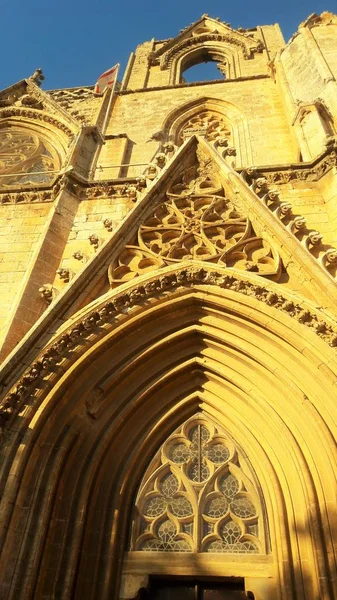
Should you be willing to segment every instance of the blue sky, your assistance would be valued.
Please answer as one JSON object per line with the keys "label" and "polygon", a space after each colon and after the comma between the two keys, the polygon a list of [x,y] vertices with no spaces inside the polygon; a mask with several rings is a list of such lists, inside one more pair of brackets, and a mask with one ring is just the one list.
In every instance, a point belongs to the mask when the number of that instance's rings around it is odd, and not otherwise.
{"label": "blue sky", "polygon": [[313,12],[320,13],[326,10],[337,13],[337,0],[285,0],[273,3],[268,0],[235,0],[231,2],[223,0],[137,0],[48,0],[0,0],[1,30],[0,42],[1,52],[0,89],[30,75],[38,67],[42,67],[46,77],[43,88],[50,89],[94,84],[100,74],[117,62],[121,63],[121,76],[130,54],[139,43],[152,38],[163,39],[177,35],[181,29],[197,19],[204,13],[230,23],[234,27],[253,27],[257,25],[280,23],[286,41],[295,32],[300,22]]}

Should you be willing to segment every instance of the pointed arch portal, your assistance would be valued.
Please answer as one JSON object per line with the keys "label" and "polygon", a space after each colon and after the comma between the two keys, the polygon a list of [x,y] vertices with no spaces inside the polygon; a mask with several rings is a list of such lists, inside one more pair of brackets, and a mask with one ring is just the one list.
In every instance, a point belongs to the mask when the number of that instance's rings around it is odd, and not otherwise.
{"label": "pointed arch portal", "polygon": [[[9,598],[37,598],[53,594],[63,598],[133,598],[148,574],[169,574],[241,578],[257,599],[266,599],[332,598],[332,567],[327,560],[333,551],[333,489],[329,483],[336,468],[332,451],[336,406],[334,350],[304,325],[249,294],[241,294],[239,285],[227,290],[209,281],[187,285],[182,277],[178,286],[171,289],[166,285],[169,277],[180,271],[176,264],[163,271],[163,289],[140,304],[123,310],[113,327],[103,327],[99,335],[80,340],[69,368],[66,359],[31,405],[19,414],[7,436],[8,451],[3,467],[7,481],[2,522],[7,525],[3,540],[2,585]],[[197,415],[227,437],[229,452],[236,450],[249,467],[262,496],[254,502],[261,505],[269,524],[268,543],[259,546],[259,553],[171,553],[169,567],[164,553],[128,552],[131,516],[142,477],[161,446],[178,427]],[[138,284],[153,289],[153,276],[140,276]],[[97,310],[116,294],[115,290],[94,305]],[[15,571],[8,560],[14,551],[18,557]],[[134,289],[134,281],[124,284],[123,290]],[[189,431],[185,426],[184,443],[188,444]]]}

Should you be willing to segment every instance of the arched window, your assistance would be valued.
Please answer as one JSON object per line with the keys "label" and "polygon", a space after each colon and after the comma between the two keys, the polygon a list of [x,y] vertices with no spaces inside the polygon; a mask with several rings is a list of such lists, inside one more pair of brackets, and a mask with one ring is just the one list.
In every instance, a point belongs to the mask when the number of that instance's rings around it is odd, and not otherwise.
{"label": "arched window", "polygon": [[171,435],[156,454],[142,480],[135,503],[130,546],[131,551],[197,553],[255,554],[265,553],[264,519],[260,498],[252,474],[246,461],[229,438],[201,413],[186,422]]}
{"label": "arched window", "polygon": [[61,167],[61,162],[59,157],[55,150],[45,137],[38,134],[35,130],[26,128],[16,125],[9,125],[7,122],[5,126],[0,128],[0,186],[9,186],[26,184],[47,184],[55,177],[56,173]]}
{"label": "arched window", "polygon": [[202,45],[188,51],[179,58],[176,67],[178,71],[177,74],[181,83],[186,83],[199,81],[224,80],[233,77],[234,72],[233,57],[229,49],[225,54],[223,48],[213,47],[206,47]]}
{"label": "arched window", "polygon": [[225,65],[214,61],[209,60],[205,60],[205,61],[189,67],[185,69],[181,76],[181,82],[184,83],[200,82],[205,81],[222,80],[226,78],[226,74]]}
{"label": "arched window", "polygon": [[180,145],[187,139],[196,134],[203,137],[209,141],[214,142],[220,138],[227,138],[230,146],[232,143],[232,134],[229,122],[219,113],[218,113],[205,109],[198,112],[183,122],[179,129],[177,137],[177,144]]}

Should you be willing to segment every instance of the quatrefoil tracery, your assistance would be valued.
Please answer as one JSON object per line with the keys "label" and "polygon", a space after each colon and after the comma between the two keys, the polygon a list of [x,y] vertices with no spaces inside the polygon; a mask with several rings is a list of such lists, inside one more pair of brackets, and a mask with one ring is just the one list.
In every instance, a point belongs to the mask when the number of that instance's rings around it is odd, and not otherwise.
{"label": "quatrefoil tracery", "polygon": [[145,551],[259,553],[262,547],[259,535],[259,519],[257,507],[257,498],[248,479],[243,475],[236,450],[232,443],[221,435],[212,424],[200,418],[196,417],[186,423],[168,439],[157,454],[149,468],[141,487],[136,504],[137,510],[130,549]]}

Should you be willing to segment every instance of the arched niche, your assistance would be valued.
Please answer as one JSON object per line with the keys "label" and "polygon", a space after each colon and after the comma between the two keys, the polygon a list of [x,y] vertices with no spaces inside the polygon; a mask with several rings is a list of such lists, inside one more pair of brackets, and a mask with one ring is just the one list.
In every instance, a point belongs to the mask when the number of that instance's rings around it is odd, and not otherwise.
{"label": "arched niche", "polygon": [[0,183],[2,187],[26,185],[49,185],[57,176],[60,170],[64,166],[66,155],[66,142],[64,134],[45,124],[27,119],[15,118],[0,119],[0,168],[1,172]]}
{"label": "arched niche", "polygon": [[[237,107],[231,103],[214,98],[205,97],[185,104],[179,107],[170,113],[163,124],[162,128],[167,138],[179,145],[187,138],[183,131],[189,128],[192,136],[196,131],[193,127],[193,121],[202,120],[204,114],[209,121],[211,118],[215,126],[211,133],[209,141],[214,142],[215,140],[213,133],[221,135],[228,136],[230,143],[236,150],[236,167],[243,167],[252,164],[252,152],[247,119]],[[207,131],[207,124],[203,131],[197,127],[198,134],[203,136]],[[208,123],[212,126],[212,122]]]}
{"label": "arched niche", "polygon": [[[6,528],[1,567],[4,597],[21,599],[55,593],[64,599],[131,598],[143,584],[136,575],[164,570],[186,575],[241,576],[258,600],[307,598],[333,599],[334,564],[331,552],[335,540],[331,525],[334,515],[333,482],[336,471],[333,436],[336,422],[335,352],[309,328],[251,295],[206,283],[182,284],[172,288],[168,287],[120,312],[121,316],[76,341],[27,407],[23,408],[8,433],[9,444],[3,466],[2,482],[7,481],[3,501],[2,521]],[[251,554],[248,559],[209,556],[190,563],[179,555],[168,563],[128,555],[130,517],[141,478],[163,443],[183,424],[198,414],[219,429],[220,436],[230,439],[258,481],[270,529],[271,553]],[[62,335],[90,314],[120,294],[120,290],[111,292],[63,326]],[[137,585],[134,594],[119,595],[121,574]],[[154,277],[142,276],[137,285],[153,287]],[[122,293],[135,292],[134,282],[124,284]],[[176,266],[165,269],[166,279],[178,272]],[[14,554],[22,559],[14,563],[7,559]],[[253,274],[250,280],[262,283]]]}

